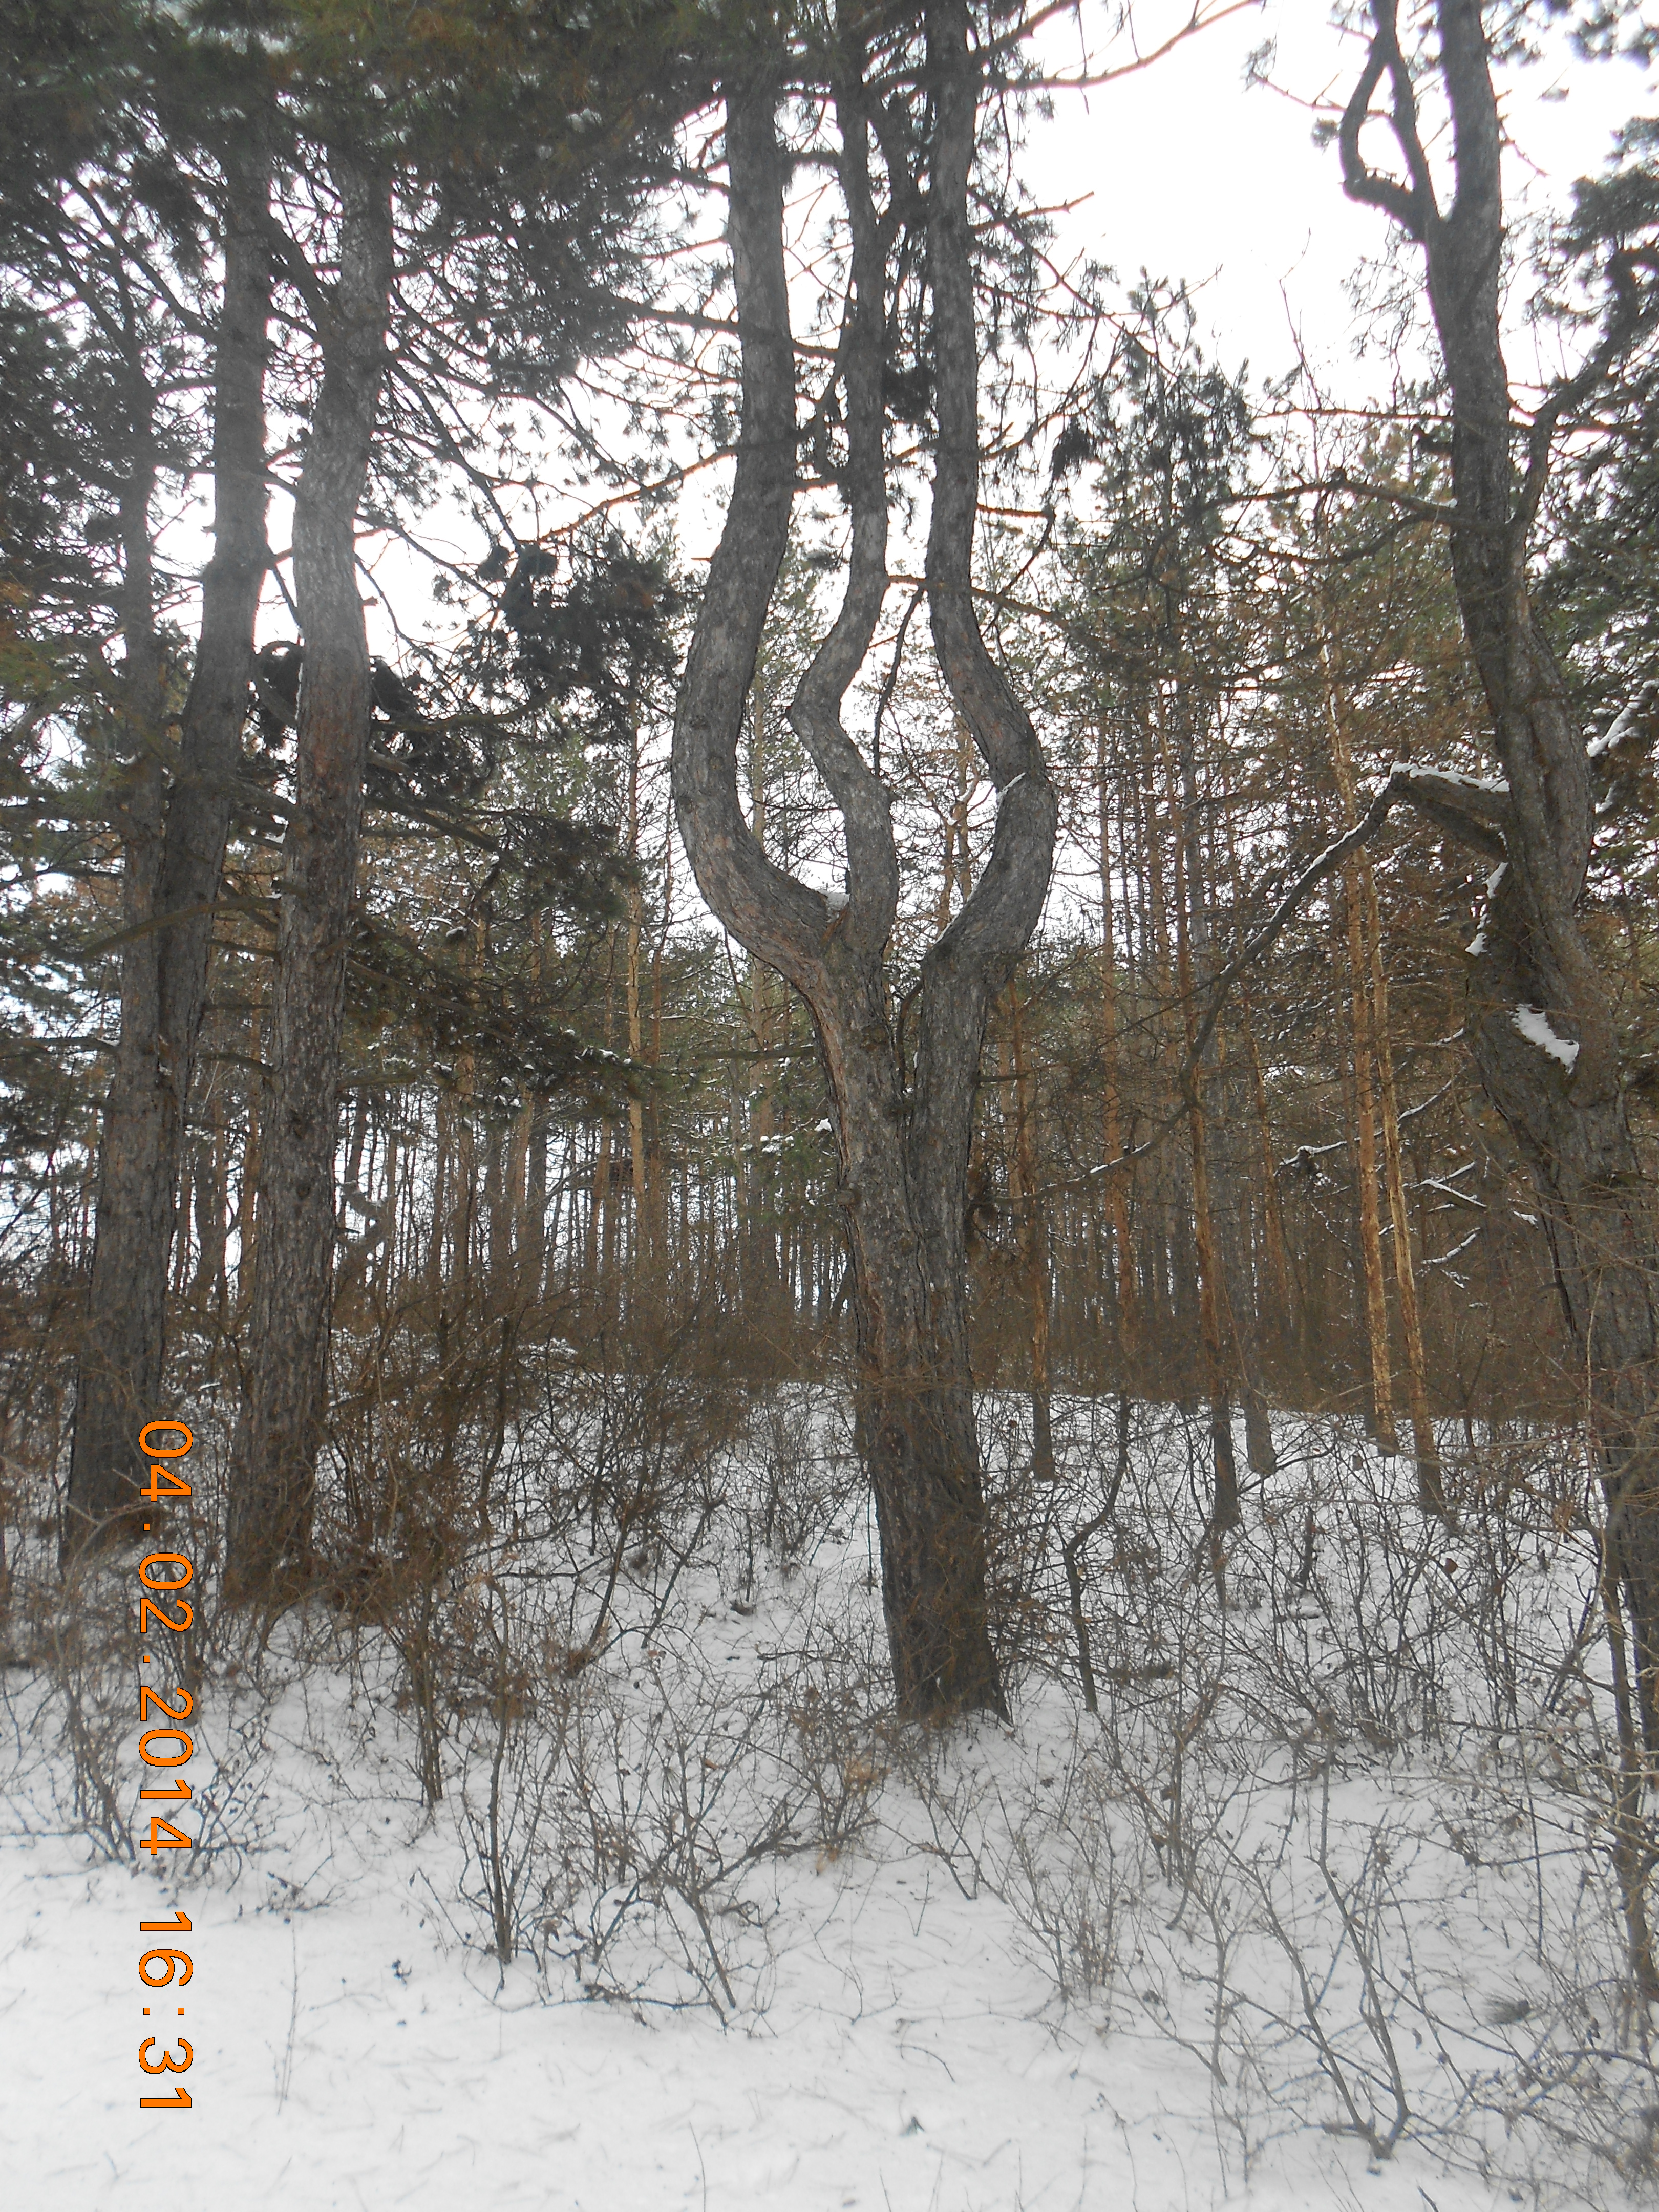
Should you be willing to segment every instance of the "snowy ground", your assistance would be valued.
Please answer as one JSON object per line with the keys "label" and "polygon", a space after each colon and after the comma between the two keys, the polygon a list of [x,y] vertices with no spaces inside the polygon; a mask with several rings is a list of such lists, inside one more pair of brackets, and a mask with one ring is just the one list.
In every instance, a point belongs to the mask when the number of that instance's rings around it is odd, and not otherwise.
{"label": "snowy ground", "polygon": [[[108,1858],[70,1815],[74,1782],[49,1668],[8,1671],[13,1738],[0,1870],[0,2068],[6,2083],[7,2201],[27,2212],[89,2212],[163,2183],[230,2206],[602,2208],[981,2212],[1362,2206],[1372,2212],[1455,2212],[1576,2200],[1572,2166],[1491,2117],[1514,2089],[1470,2098],[1468,2084],[1514,2077],[1546,2013],[1558,2052],[1564,2006],[1601,2004],[1577,2035],[1613,2038],[1612,1939],[1568,1810],[1507,1773],[1502,1737],[1451,1730],[1384,1751],[1316,1713],[1314,1759],[1277,1719],[1250,1735],[1261,1605],[1242,1572],[1222,1642],[1191,1644],[1182,1674],[1103,1690],[1111,1726],[1082,1717],[1061,1674],[1028,1677],[1017,1725],[921,1745],[769,1723],[815,1666],[814,1620],[872,1625],[863,1534],[823,1543],[799,1572],[767,1571],[736,1611],[731,1558],[694,1562],[653,1639],[621,1638],[566,1712],[560,1765],[519,1769],[517,1850],[542,1849],[524,1808],[581,1753],[613,1824],[632,1803],[642,1835],[674,1793],[706,1822],[708,1941],[684,1905],[592,1876],[551,1797],[544,1931],[503,1969],[493,1955],[476,1845],[486,1832],[492,1735],[487,1712],[454,1724],[442,1803],[422,1802],[395,1665],[371,1638],[331,1667],[321,1632],[205,1692],[197,1808],[219,1841],[180,1876]],[[789,1848],[737,1863],[803,1744],[820,1813],[830,1760],[832,1840],[813,1843],[796,1789]],[[142,1989],[137,1923],[189,1913],[189,1989]],[[1338,2075],[1386,2134],[1394,2048],[1411,2118],[1385,2159],[1346,2132]],[[1340,1636],[1352,1562],[1310,1578],[1309,1643]],[[192,2042],[189,2075],[142,2080],[134,2054],[150,2029]],[[1172,1637],[1216,1608],[1192,1586],[1169,1599]],[[1206,1666],[1237,1706],[1218,1703],[1183,1737]],[[139,2094],[189,2086],[189,2111],[141,2112]],[[1386,2040],[1371,2033],[1362,1957],[1375,1967]],[[1313,1869],[1322,1821],[1335,1892]],[[1112,1667],[1111,1620],[1100,1619],[1096,1663]],[[138,1786],[131,1731],[120,1755],[129,1795]],[[1307,1468],[1285,1474],[1286,1504],[1303,1498]],[[1337,1893],[1361,1932],[1346,1947]]]}

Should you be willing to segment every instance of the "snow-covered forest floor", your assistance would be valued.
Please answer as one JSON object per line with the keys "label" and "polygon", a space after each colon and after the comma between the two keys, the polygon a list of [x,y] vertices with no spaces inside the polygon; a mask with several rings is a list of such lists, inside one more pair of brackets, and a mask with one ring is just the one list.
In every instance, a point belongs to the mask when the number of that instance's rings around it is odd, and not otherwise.
{"label": "snow-covered forest floor", "polygon": [[[204,1610],[187,1854],[138,1849],[137,1643],[125,1565],[64,1595],[37,1535],[11,1559],[0,1915],[9,2203],[79,2212],[162,2183],[231,2206],[598,2208],[991,2212],[1359,2205],[1378,2212],[1621,2203],[1654,2185],[1659,2086],[1632,2013],[1616,1859],[1641,1839],[1619,1802],[1605,1653],[1584,1624],[1595,1561],[1580,1462],[1559,1440],[1462,1440],[1457,1532],[1422,1521],[1405,1463],[1379,1461],[1341,1424],[1281,1421],[1277,1474],[1252,1488],[1218,1581],[1202,1532],[1204,1420],[1106,1400],[1056,1406],[1060,1483],[1032,1486],[1020,1404],[988,1402],[1002,1655],[1015,1717],[944,1735],[896,1726],[886,1711],[873,1537],[829,1395],[775,1392],[702,1448],[693,1392],[648,1436],[617,1419],[625,1395],[519,1432],[490,1480],[485,1535],[347,1581],[258,1637]],[[141,2077],[134,2051],[155,2022],[194,2046],[189,2076]],[[1085,1711],[1065,1547],[1109,1502],[1114,1509],[1073,1555],[1100,1711]],[[174,1940],[194,1962],[188,1991],[140,1987],[139,1950]],[[137,2098],[185,2077],[190,2111],[140,2111]],[[180,1906],[189,1936],[137,1936]]]}

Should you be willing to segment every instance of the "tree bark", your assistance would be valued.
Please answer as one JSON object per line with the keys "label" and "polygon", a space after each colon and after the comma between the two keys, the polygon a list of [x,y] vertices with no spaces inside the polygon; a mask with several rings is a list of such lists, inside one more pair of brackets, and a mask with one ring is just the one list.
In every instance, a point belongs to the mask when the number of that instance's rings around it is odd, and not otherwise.
{"label": "tree bark", "polygon": [[[1485,1091],[1510,1128],[1535,1188],[1565,1316],[1581,1358],[1607,1501],[1609,1561],[1627,1593],[1637,1647],[1640,1702],[1650,1746],[1659,1747],[1659,1311],[1655,1308],[1659,1237],[1626,1113],[1611,993],[1577,913],[1592,847],[1593,795],[1589,751],[1529,599],[1527,556],[1556,422],[1573,392],[1566,386],[1540,410],[1528,433],[1525,474],[1514,466],[1512,403],[1498,325],[1502,252],[1501,131],[1479,0],[1437,0],[1439,67],[1453,119],[1454,198],[1442,211],[1421,141],[1411,72],[1399,46],[1395,0],[1373,0],[1370,52],[1340,133],[1345,186],[1351,197],[1386,210],[1424,248],[1429,294],[1453,404],[1451,568],[1464,632],[1485,696],[1503,789],[1472,796],[1454,792],[1435,817],[1496,863],[1488,914],[1468,970],[1466,1029]],[[1403,180],[1370,169],[1359,146],[1373,94],[1386,81]]]}
{"label": "tree bark", "polygon": [[1050,1357],[1052,1261],[1048,1224],[1040,1179],[1036,1142],[1036,1097],[1024,1048],[1024,1027],[1018,982],[1012,981],[1006,992],[1009,1026],[1009,1067],[1014,1126],[1010,1179],[1030,1314],[1030,1402],[1032,1426],[1031,1474],[1036,1481],[1051,1485],[1055,1479]]}
{"label": "tree bark", "polygon": [[333,1244],[339,1053],[347,945],[356,883],[372,673],[355,558],[355,524],[368,465],[382,375],[393,262],[388,190],[356,157],[336,153],[331,164],[340,201],[339,270],[319,329],[324,370],[295,501],[294,585],[306,652],[296,724],[296,811],[286,841],[270,1038],[270,1073],[257,1200],[260,1232],[250,1315],[251,1370],[234,1449],[227,1547],[227,1591],[234,1599],[267,1595],[308,1553],[317,1460],[322,1437]]}
{"label": "tree bark", "polygon": [[1115,936],[1106,727],[1103,720],[1097,730],[1098,863],[1102,906],[1100,968],[1103,1064],[1103,1205],[1110,1237],[1112,1279],[1115,1294],[1116,1346],[1119,1385],[1126,1387],[1128,1370],[1139,1354],[1141,1334],[1133,1248],[1129,1228],[1127,1171],[1122,1164],[1121,1050],[1119,1031],[1117,951]]}
{"label": "tree bark", "polygon": [[1159,748],[1177,808],[1173,850],[1176,975],[1188,1076],[1184,1083],[1193,1182],[1193,1230],[1205,1391],[1209,1404],[1213,1478],[1212,1501],[1206,1532],[1218,1586],[1221,1582],[1221,1539],[1242,1520],[1232,1429],[1231,1385],[1238,1361],[1211,1190],[1211,1146],[1203,1084],[1211,1072],[1206,1047],[1199,1046],[1194,951],[1207,969],[1209,945],[1206,880],[1197,832],[1197,792],[1190,702],[1176,702],[1179,787],[1161,720],[1158,730]]}
{"label": "tree bark", "polygon": [[865,88],[851,70],[836,85],[842,177],[853,239],[852,279],[839,353],[848,451],[841,483],[854,523],[848,581],[839,615],[799,686],[789,715],[844,821],[849,866],[844,908],[773,865],[743,818],[735,750],[767,608],[784,556],[796,482],[794,374],[783,253],[783,172],[769,81],[727,87],[732,240],[742,346],[743,424],[732,497],[686,668],[674,738],[673,787],[681,835],[702,891],[732,935],[799,991],[816,1025],[832,1103],[854,1283],[860,1435],[880,1526],[884,1602],[898,1707],[912,1716],[1006,1708],[988,1624],[983,1494],[966,1324],[965,1198],[975,1089],[988,1005],[1011,976],[1048,891],[1057,807],[1033,727],[984,647],[973,606],[970,565],[977,500],[977,361],[967,184],[973,151],[978,85],[960,0],[936,0],[926,19],[933,118],[927,210],[937,441],[926,573],[934,648],[951,702],[966,724],[1000,794],[993,849],[977,887],[925,957],[915,993],[917,1046],[908,1085],[897,1026],[889,1018],[884,957],[898,903],[898,865],[887,790],[842,726],[841,704],[868,651],[886,589],[887,499],[881,383],[887,331],[886,250],[914,181],[896,177],[881,219],[872,208]]}
{"label": "tree bark", "polygon": [[151,817],[140,848],[131,842],[124,924],[133,934],[123,949],[121,1041],[101,1137],[95,1250],[81,1365],[63,1540],[65,1554],[131,1519],[140,1468],[136,1434],[160,1406],[165,1356],[167,1292],[192,1068],[204,999],[214,902],[220,884],[252,665],[255,617],[266,566],[264,385],[270,289],[270,257],[262,234],[269,193],[269,161],[258,147],[224,165],[224,288],[216,350],[213,449],[215,550],[204,575],[200,631],[172,787],[163,799],[159,744],[145,761],[143,808]]}
{"label": "tree bark", "polygon": [[[131,466],[120,494],[123,569],[119,615],[124,651],[119,720],[125,750],[111,811],[122,851],[119,1030],[100,1147],[91,1285],[77,1382],[70,1480],[60,1535],[60,1559],[64,1565],[84,1547],[112,1542],[139,1525],[137,1431],[154,1412],[160,1369],[140,1358],[153,1334],[159,1353],[160,1317],[167,1293],[167,1247],[161,1246],[159,1268],[142,1265],[157,1243],[139,1170],[155,1132],[155,1041],[158,1024],[155,956],[149,927],[161,872],[165,803],[163,738],[166,657],[155,627],[150,512],[157,473],[150,393],[135,362],[129,410]],[[109,1337],[99,1328],[112,1304],[112,1286],[141,1283],[144,1306],[137,1316],[121,1315]]]}

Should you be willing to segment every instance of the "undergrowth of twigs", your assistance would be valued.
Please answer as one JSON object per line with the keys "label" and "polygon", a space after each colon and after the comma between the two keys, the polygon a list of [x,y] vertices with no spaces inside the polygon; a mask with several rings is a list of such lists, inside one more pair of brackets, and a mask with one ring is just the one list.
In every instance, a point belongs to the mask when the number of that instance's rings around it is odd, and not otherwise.
{"label": "undergrowth of twigs", "polygon": [[[999,1637],[1018,1722],[921,1729],[891,1712],[872,1536],[842,1407],[805,1387],[629,1394],[574,1368],[501,1443],[470,1511],[434,1514],[432,1482],[388,1457],[377,1503],[356,1472],[353,1512],[372,1526],[278,1619],[215,1613],[209,1589],[190,1658],[202,1715],[196,1849],[170,1880],[229,1886],[285,1911],[325,1905],[375,1861],[374,1826],[422,1839],[433,1939],[529,1983],[543,2001],[607,2000],[645,2018],[692,2006],[738,2027],[765,2017],[803,1934],[799,1870],[852,1882],[917,1862],[951,1893],[994,1908],[1006,1941],[1049,1991],[1057,2026],[1170,2053],[1203,2087],[1222,2181],[1248,2185],[1309,2130],[1347,2141],[1378,2166],[1407,2146],[1541,2204],[1615,2204],[1659,2180],[1659,2076],[1632,1948],[1631,1900],[1659,1856],[1652,1793],[1632,1805],[1615,1737],[1585,1468],[1563,1437],[1488,1438],[1454,1466],[1455,1522],[1423,1519],[1409,1473],[1334,1422],[1280,1424],[1278,1474],[1256,1484],[1220,1558],[1206,1542],[1200,1425],[1170,1407],[1057,1401],[1055,1481],[1033,1481],[1020,1401],[985,1404]],[[136,1866],[135,1647],[118,1560],[63,1585],[27,1529],[11,1547],[5,1685],[16,1820],[75,1835],[90,1856]]]}

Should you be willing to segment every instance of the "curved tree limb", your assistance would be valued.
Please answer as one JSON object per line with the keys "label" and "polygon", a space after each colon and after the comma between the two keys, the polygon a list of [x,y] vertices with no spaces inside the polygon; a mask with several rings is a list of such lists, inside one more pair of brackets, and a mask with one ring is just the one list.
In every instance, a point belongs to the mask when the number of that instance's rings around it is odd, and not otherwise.
{"label": "curved tree limb", "polygon": [[992,995],[1003,987],[1030,938],[1047,896],[1057,820],[1056,799],[1031,720],[985,646],[973,599],[972,561],[978,493],[978,357],[966,185],[975,149],[977,69],[969,52],[966,9],[960,0],[934,0],[927,13],[928,57],[934,75],[935,137],[928,229],[929,276],[933,294],[937,447],[926,570],[933,641],[947,690],[986,763],[1000,797],[990,859],[966,905],[926,958],[918,1073],[927,1048],[930,999],[954,995],[947,979],[974,975]]}
{"label": "curved tree limb", "polygon": [[867,119],[859,77],[849,72],[837,82],[835,101],[843,143],[840,167],[852,237],[852,276],[842,354],[848,453],[842,483],[854,526],[848,577],[841,610],[799,684],[787,714],[844,817],[849,863],[848,903],[842,933],[854,951],[878,955],[891,932],[899,896],[899,872],[888,791],[843,728],[841,705],[869,650],[887,588],[888,490],[884,450],[884,421],[882,386],[887,327],[885,287],[886,226],[877,221],[871,191]]}
{"label": "curved tree limb", "polygon": [[[1415,97],[1398,42],[1395,0],[1378,0],[1373,12],[1375,24],[1366,62],[1340,123],[1338,137],[1345,191],[1352,199],[1384,210],[1419,241],[1425,240],[1438,213],[1418,127]],[[1360,136],[1370,112],[1370,100],[1386,74],[1392,94],[1391,125],[1412,180],[1407,184],[1370,169],[1360,149]]]}
{"label": "curved tree limb", "polygon": [[831,916],[828,901],[771,862],[745,821],[737,788],[736,751],[768,609],[784,558],[797,480],[794,367],[783,247],[784,165],[775,125],[775,83],[769,74],[727,87],[726,150],[731,181],[729,227],[742,345],[742,425],[726,523],[714,556],[679,695],[672,752],[672,786],[680,833],[699,889],[732,933],[751,952],[806,992],[821,972],[823,940]]}

